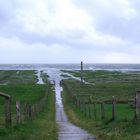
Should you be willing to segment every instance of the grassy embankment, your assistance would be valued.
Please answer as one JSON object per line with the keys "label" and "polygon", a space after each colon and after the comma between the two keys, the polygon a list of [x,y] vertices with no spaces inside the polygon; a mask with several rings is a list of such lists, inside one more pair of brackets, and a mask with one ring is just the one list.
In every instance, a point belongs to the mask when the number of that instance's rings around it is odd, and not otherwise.
{"label": "grassy embankment", "polygon": [[[87,117],[85,117],[85,114],[78,108],[72,103],[72,100],[66,90],[64,90],[63,95],[63,100],[65,108],[65,110],[67,113],[70,120],[74,123],[88,130],[88,131],[102,139],[107,140],[132,140],[130,139],[139,140],[140,138],[140,121],[134,122],[133,117],[134,119],[134,109],[132,108],[127,104],[118,104],[117,107],[117,118],[115,121],[111,121],[111,112],[112,108],[111,104],[105,104],[105,119],[101,121],[101,112],[100,105],[96,104],[97,117],[95,120],[94,113],[94,109],[93,105],[90,105],[90,117],[87,112]],[[140,88],[140,73],[138,72],[130,72],[126,73],[106,71],[84,71],[84,79],[89,82],[96,84],[94,85],[80,85],[80,82],[78,82],[74,80],[67,80],[63,81],[68,84],[70,89],[80,100],[84,101],[88,101],[91,96],[93,101],[100,101],[111,100],[112,96],[115,96],[117,100],[119,100],[126,101],[126,100],[134,98],[135,90]],[[79,77],[80,75],[80,71],[74,72],[68,71],[75,76]]]}
{"label": "grassy embankment", "polygon": [[[39,113],[33,120],[34,121],[27,121],[23,122],[20,124],[15,124],[17,123],[13,121],[11,129],[8,129],[4,127],[4,99],[0,98],[0,139],[5,140],[10,140],[8,139],[15,140],[56,140],[57,138],[57,128],[55,120],[55,96],[53,92],[51,90],[51,94],[49,94],[48,99],[42,112]],[[21,104],[26,102],[32,105],[33,103],[37,103],[44,95],[47,87],[46,85],[48,84],[40,85],[36,85],[37,80],[36,78],[35,71],[0,71],[0,91],[8,94],[11,95],[12,99],[12,116],[16,115],[15,114],[15,104],[16,100],[19,100]],[[47,76],[46,75],[44,79],[47,83]]]}

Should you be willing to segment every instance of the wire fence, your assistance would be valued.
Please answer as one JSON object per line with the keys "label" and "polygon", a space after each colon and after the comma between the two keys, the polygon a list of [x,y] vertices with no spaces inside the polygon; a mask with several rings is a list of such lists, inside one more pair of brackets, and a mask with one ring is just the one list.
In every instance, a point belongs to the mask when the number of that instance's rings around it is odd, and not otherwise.
{"label": "wire fence", "polygon": [[[88,94],[84,94],[84,98],[81,98],[82,95],[74,93],[74,92],[70,87],[64,80],[63,82],[63,86],[65,91],[66,91],[68,98],[69,101],[73,103],[82,115],[86,117],[86,118],[100,120],[113,120],[111,121],[119,120],[123,120],[127,121],[134,120],[139,120],[140,118],[140,103],[139,92],[138,90],[135,96],[136,97],[135,99],[127,100],[118,100],[113,96],[111,100],[107,100],[101,101],[95,100]],[[85,98],[86,95],[86,100]]]}
{"label": "wire fence", "polygon": [[10,96],[8,101],[6,97],[5,100],[4,110],[2,112],[2,114],[0,118],[1,122],[1,126],[0,127],[2,127],[3,125],[7,127],[15,126],[13,125],[23,123],[27,121],[31,121],[36,118],[36,117],[44,108],[48,99],[48,98],[50,91],[50,87],[51,89],[50,82],[47,86],[47,88],[44,95],[40,100],[33,104],[31,104],[28,102],[21,103],[20,100],[16,101],[15,106],[14,104],[14,108],[13,106],[12,108],[13,104],[11,104],[11,98]]}

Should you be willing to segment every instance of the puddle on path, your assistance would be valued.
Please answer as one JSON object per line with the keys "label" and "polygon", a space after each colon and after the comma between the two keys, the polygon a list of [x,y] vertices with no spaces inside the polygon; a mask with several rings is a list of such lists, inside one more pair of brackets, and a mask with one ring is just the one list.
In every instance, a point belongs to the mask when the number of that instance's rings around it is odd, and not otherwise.
{"label": "puddle on path", "polygon": [[62,79],[60,75],[61,75],[61,72],[59,70],[55,69],[50,69],[46,70],[47,71],[45,72],[49,75],[50,79],[54,84],[55,91],[56,95],[56,120],[58,124],[59,128],[59,140],[95,140],[95,138],[84,130],[76,126],[69,122],[67,117],[64,111],[64,110],[62,102],[61,94],[62,88],[60,85],[60,83],[61,79]]}

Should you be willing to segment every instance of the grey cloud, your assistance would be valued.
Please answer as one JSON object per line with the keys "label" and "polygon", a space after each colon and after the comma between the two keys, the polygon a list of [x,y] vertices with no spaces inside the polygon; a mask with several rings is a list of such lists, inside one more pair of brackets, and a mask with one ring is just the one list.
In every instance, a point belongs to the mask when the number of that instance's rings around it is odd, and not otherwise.
{"label": "grey cloud", "polygon": [[25,32],[21,29],[24,28],[18,24],[10,25],[12,24],[7,24],[7,26],[3,28],[1,28],[0,32],[0,36],[11,37],[15,36],[26,43],[31,44],[42,43],[47,45],[60,44],[71,46],[80,47],[88,45],[86,44],[82,44],[81,41],[86,35],[86,33],[82,31],[78,30],[71,30],[64,33],[59,33],[59,32],[48,34],[42,36],[42,35],[38,33],[29,32]]}
{"label": "grey cloud", "polygon": [[[27,45],[26,49],[30,51],[35,53],[35,55],[30,56],[31,52],[27,55],[30,55],[24,60],[24,58],[18,60],[20,63],[20,60],[25,61],[29,61],[27,58],[30,58],[31,63],[33,58],[37,62],[34,58],[38,55],[38,51],[40,46],[35,45],[38,44],[43,44],[44,51],[48,47],[50,47],[56,43],[59,47],[63,46],[66,48],[64,50],[66,51],[70,49],[74,54],[69,54],[72,52],[66,52],[61,59],[56,58],[52,61],[58,60],[63,60],[63,58],[68,58],[66,61],[72,57],[71,61],[75,59],[80,60],[82,56],[86,59],[86,58],[92,62],[92,58],[100,56],[111,53],[124,53],[129,54],[133,53],[132,57],[140,50],[139,47],[140,39],[139,41],[140,31],[140,11],[139,9],[140,5],[140,1],[136,0],[132,1],[132,6],[136,9],[138,14],[137,17],[128,20],[119,16],[115,16],[113,13],[109,12],[104,9],[100,9],[100,4],[98,0],[92,1],[94,0],[75,0],[75,5],[81,8],[84,8],[93,19],[96,18],[92,23],[96,31],[101,33],[101,36],[108,34],[114,36],[116,36],[124,41],[124,44],[112,44],[100,44],[92,42],[85,40],[85,37],[87,37],[89,32],[84,31],[76,29],[65,30],[64,32],[55,31],[51,33],[46,33],[46,35],[42,35],[41,33],[37,33],[29,31],[25,31],[23,25],[17,21],[15,14],[15,10],[19,6],[16,2],[16,0],[0,0],[0,37],[10,38],[15,37],[19,39],[23,44]],[[18,48],[19,43],[13,52],[13,55],[10,57],[11,59],[7,59],[14,61],[20,53],[18,54],[16,54],[16,49],[19,48],[19,53],[20,51],[20,45]],[[45,55],[39,54],[40,61],[43,61],[43,56],[47,59],[47,55],[49,55],[48,60],[52,60],[51,55],[50,55],[45,52]],[[4,61],[4,56],[0,55],[0,62]],[[132,51],[136,43],[137,45],[136,50]],[[35,47],[37,48],[37,51],[32,51]],[[59,58],[61,55],[61,51],[58,56]],[[21,3],[20,7],[22,8],[22,4],[23,0]],[[14,60],[11,58],[14,56]],[[97,61],[101,61],[99,58]],[[130,41],[131,42],[127,42],[127,40]],[[44,45],[46,47],[44,50]],[[5,55],[7,52],[5,50]],[[50,7],[50,10],[52,13],[51,9]]]}
{"label": "grey cloud", "polygon": [[14,8],[13,3],[13,1],[11,0],[0,0],[0,22],[4,22],[5,21],[6,22],[7,21],[12,17],[14,9],[13,11]]}
{"label": "grey cloud", "polygon": [[117,19],[113,17],[105,17],[107,18],[103,21],[99,21],[98,24],[99,25],[97,29],[104,33],[109,34],[120,37],[121,38],[125,40],[130,40],[137,43],[140,43],[139,37],[140,35],[140,29],[139,24],[140,26],[140,21],[136,19],[137,20],[132,21],[134,20],[130,21],[125,21],[121,19]]}
{"label": "grey cloud", "polygon": [[[96,16],[96,29],[101,32],[105,34],[109,34],[112,35],[117,36],[125,40],[130,40],[136,43],[140,43],[140,38],[139,40],[140,32],[140,1],[138,0],[130,1],[132,7],[136,10],[138,15],[137,16],[133,18],[128,20],[124,18],[121,17],[121,15],[119,16],[114,15],[113,13],[114,12],[110,10],[110,13],[108,9],[106,12],[106,9],[102,9],[102,7],[100,7],[99,1],[85,0],[87,1],[82,0],[80,1],[76,0],[75,3],[80,7],[85,8],[86,11],[92,16]],[[112,5],[111,10],[113,6],[115,9],[115,5]]]}

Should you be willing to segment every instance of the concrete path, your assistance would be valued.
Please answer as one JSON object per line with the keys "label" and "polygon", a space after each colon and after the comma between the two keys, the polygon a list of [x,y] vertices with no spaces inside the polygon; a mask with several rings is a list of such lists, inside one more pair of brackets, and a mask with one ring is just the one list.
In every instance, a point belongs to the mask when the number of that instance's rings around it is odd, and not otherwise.
{"label": "concrete path", "polygon": [[60,71],[53,69],[53,71],[49,71],[46,73],[50,76],[50,80],[53,81],[55,87],[56,99],[56,120],[59,127],[59,139],[57,140],[95,140],[95,138],[84,130],[76,126],[69,122],[67,117],[64,111],[64,110],[62,102],[61,94],[62,88],[60,85],[60,81],[61,79],[60,75]]}

